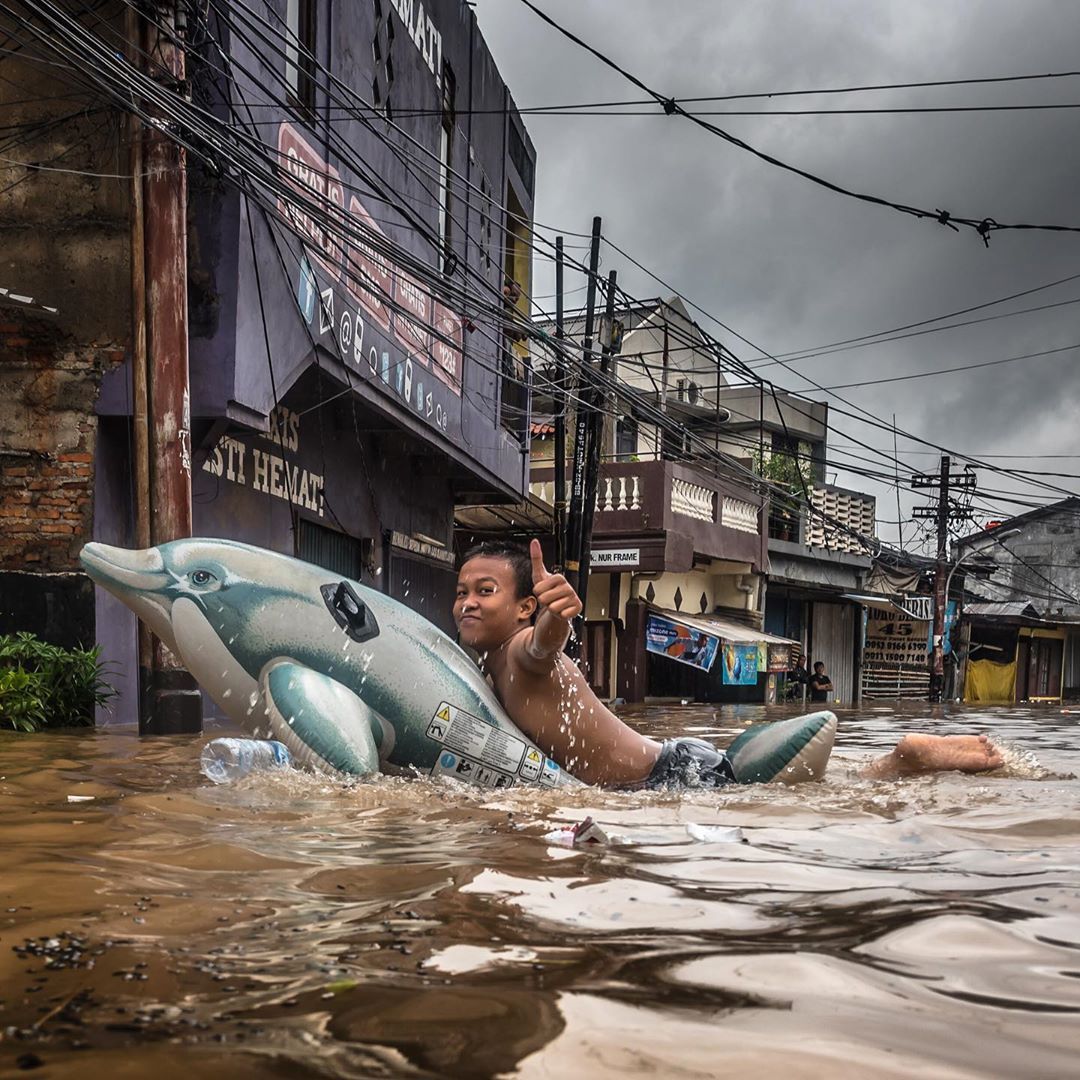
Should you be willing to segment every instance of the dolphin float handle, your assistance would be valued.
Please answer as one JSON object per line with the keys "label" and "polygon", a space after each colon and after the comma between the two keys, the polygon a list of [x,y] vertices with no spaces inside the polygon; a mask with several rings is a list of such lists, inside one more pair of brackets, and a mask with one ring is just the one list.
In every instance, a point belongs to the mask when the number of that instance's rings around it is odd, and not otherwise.
{"label": "dolphin float handle", "polygon": [[328,584],[321,586],[321,592],[327,606],[337,622],[354,641],[363,642],[379,635],[379,627],[372,612],[358,596],[347,581],[342,580],[335,584]]}

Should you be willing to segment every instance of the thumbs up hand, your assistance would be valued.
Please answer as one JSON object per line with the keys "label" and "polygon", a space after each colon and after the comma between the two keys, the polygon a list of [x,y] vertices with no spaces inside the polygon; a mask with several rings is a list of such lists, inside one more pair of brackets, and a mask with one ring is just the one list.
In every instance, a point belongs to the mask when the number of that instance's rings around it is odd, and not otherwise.
{"label": "thumbs up hand", "polygon": [[540,542],[534,538],[530,544],[530,553],[532,565],[533,592],[540,606],[541,613],[547,612],[568,623],[582,611],[582,602],[573,588],[562,574],[550,573],[544,565]]}

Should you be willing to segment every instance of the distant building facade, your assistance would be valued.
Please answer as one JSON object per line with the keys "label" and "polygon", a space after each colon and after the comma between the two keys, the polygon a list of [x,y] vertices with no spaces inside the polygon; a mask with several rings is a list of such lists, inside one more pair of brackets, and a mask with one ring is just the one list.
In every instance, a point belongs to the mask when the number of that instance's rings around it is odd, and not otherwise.
{"label": "distant building facade", "polygon": [[964,662],[960,683],[967,701],[1056,701],[1080,699],[1080,499],[1071,497],[992,524],[955,542],[953,561],[958,575],[981,561],[987,569],[977,575],[965,573],[966,602],[960,649]]}

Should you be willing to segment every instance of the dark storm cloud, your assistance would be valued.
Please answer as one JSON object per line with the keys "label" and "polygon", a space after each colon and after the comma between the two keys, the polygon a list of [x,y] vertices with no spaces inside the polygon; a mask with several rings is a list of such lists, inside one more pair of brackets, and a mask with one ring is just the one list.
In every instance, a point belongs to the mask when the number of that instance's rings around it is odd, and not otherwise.
{"label": "dark storm cloud", "polygon": [[[536,219],[544,224],[586,233],[593,213],[602,214],[606,233],[689,298],[756,344],[774,353],[802,349],[950,312],[1080,271],[1080,234],[997,233],[988,251],[977,237],[842,198],[726,145],[681,118],[530,117],[525,120],[538,150]],[[1068,2],[928,2],[924,0],[721,3],[699,0],[660,4],[643,0],[540,0],[541,8],[662,92],[685,96],[1072,70],[1080,41],[1080,5]],[[956,115],[715,118],[715,122],[764,151],[843,185],[905,203],[1005,221],[1079,224],[1080,150],[1074,137],[1080,110]],[[1080,387],[1075,353],[953,375],[840,391],[839,395],[901,429],[964,453],[1079,453]],[[795,363],[793,368],[823,386],[995,359],[1080,342],[1080,305]],[[641,92],[545,26],[517,0],[480,0],[479,23],[519,106],[636,98]],[[1039,82],[745,102],[748,107],[839,107],[1080,101],[1080,78]],[[604,268],[619,268],[621,283],[637,296],[659,295],[663,288],[608,251]],[[834,429],[891,451],[892,435],[834,413]],[[762,369],[781,386],[847,406],[781,367]],[[895,512],[895,494],[840,469],[838,481],[870,491]],[[990,312],[1080,296],[1078,282]],[[903,453],[920,447],[901,438],[901,457],[920,469],[937,465],[932,454]],[[736,354],[749,359],[755,350],[711,325]],[[538,264],[537,293],[551,293],[551,273]],[[986,488],[1023,487],[983,474]],[[1061,472],[1080,471],[1080,459],[1059,464]]]}

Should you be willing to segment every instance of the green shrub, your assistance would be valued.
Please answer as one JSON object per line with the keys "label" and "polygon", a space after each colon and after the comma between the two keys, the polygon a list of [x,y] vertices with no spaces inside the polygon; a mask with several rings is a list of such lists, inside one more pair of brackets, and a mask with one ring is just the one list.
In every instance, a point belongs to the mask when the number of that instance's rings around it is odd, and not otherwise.
{"label": "green shrub", "polygon": [[48,727],[93,726],[96,706],[107,704],[117,691],[106,681],[99,648],[69,650],[43,642],[30,633],[23,632],[13,635],[0,636],[0,726],[22,731],[33,731]]}
{"label": "green shrub", "polygon": [[40,675],[26,672],[20,667],[0,669],[0,727],[9,727],[19,731],[35,731],[46,723],[46,715],[43,704],[43,691]]}

